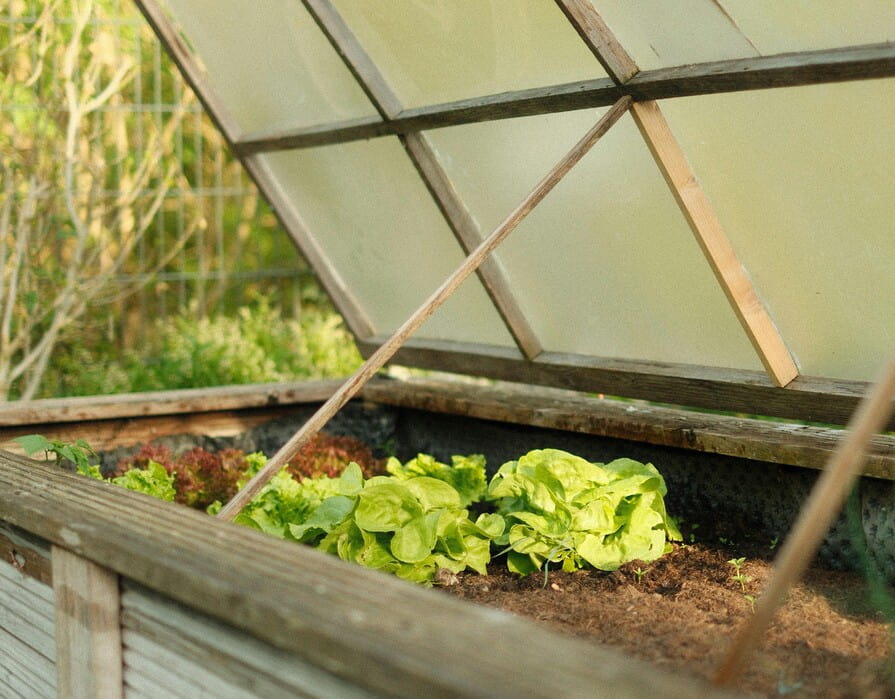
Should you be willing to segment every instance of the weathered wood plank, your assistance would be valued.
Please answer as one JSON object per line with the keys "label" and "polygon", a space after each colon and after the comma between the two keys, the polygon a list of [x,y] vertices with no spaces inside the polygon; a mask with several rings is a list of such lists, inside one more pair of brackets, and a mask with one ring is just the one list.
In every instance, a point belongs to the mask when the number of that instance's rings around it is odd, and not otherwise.
{"label": "weathered wood plank", "polygon": [[[53,601],[44,599],[34,594],[21,584],[23,575],[18,582],[3,574],[0,580],[0,627],[10,634],[52,661],[55,656],[53,606]],[[0,565],[0,569],[12,568],[5,563]]]}
{"label": "weathered wood plank", "polygon": [[[689,411],[637,402],[615,400],[564,390],[504,383],[488,386],[416,379],[406,381],[382,382],[366,387],[365,397],[378,403],[439,413],[462,415],[474,418],[568,431],[761,461],[818,469],[823,468],[843,437],[843,430]],[[867,476],[895,480],[895,436],[879,435],[872,440],[862,473]]]}
{"label": "weathered wood plank", "polygon": [[118,578],[117,574],[55,544],[52,551],[53,587],[55,595],[55,614],[57,686],[62,697],[120,697],[122,693],[122,670]]}
{"label": "weathered wood plank", "polygon": [[308,147],[478,122],[608,106],[627,94],[636,101],[665,99],[675,97],[893,77],[895,73],[895,42],[871,45],[711,62],[640,72],[620,87],[610,79],[596,79],[509,92],[405,110],[388,122],[338,123],[294,130],[247,134],[234,144],[235,151],[244,155],[260,152]]}
{"label": "weathered wood plank", "polygon": [[241,385],[94,396],[34,400],[0,403],[0,427],[41,423],[74,422],[125,417],[165,415],[177,415],[263,406],[289,405],[299,403],[322,402],[329,398],[342,382],[338,380],[315,381]]}
{"label": "weathered wood plank", "polygon": [[428,591],[383,574],[344,563],[332,557],[179,507],[12,455],[0,452],[0,510],[7,521],[49,541],[64,546],[200,612],[223,621],[351,683],[374,692],[407,696],[593,696],[595,686],[610,696],[712,696],[702,683],[678,677],[601,647],[546,631],[533,623]]}
{"label": "weathered wood plank", "polygon": [[364,363],[270,460],[219,512],[218,517],[231,520],[294,455],[315,434],[382,368],[410,337],[460,286],[568,173],[628,109],[631,101],[625,98],[608,110],[538,183],[516,208],[464,260],[411,315]]}
{"label": "weathered wood plank", "polygon": [[[254,695],[274,697],[288,696],[357,697],[369,695],[294,657],[284,651],[274,648],[232,628],[137,586],[129,585],[122,596],[122,622],[126,647],[146,661],[157,662],[175,672],[194,678],[210,676],[223,687],[221,692],[215,691],[215,696],[221,696],[226,687],[230,693],[250,691]],[[209,686],[204,679],[199,684]],[[131,663],[131,668],[140,667]]]}
{"label": "weathered wood plank", "polygon": [[40,587],[34,587],[35,592],[44,589],[48,599],[51,599],[52,592],[50,586],[52,582],[49,545],[31,536],[27,533],[10,526],[0,521],[0,560],[10,563],[18,572],[44,584]]}
{"label": "weathered wood plank", "polygon": [[618,84],[626,83],[639,72],[639,68],[625,49],[617,40],[613,33],[589,0],[556,0],[557,5],[609,75]]}
{"label": "weathered wood plank", "polygon": [[798,376],[798,369],[780,333],[754,288],[747,272],[738,258],[721,224],[678,142],[674,136],[658,104],[654,101],[634,103],[631,113],[652,155],[725,295],[769,375],[776,385],[785,386]]}
{"label": "weathered wood plank", "polygon": [[[516,382],[640,399],[683,406],[779,417],[814,422],[845,424],[868,386],[867,382],[800,376],[784,388],[776,387],[763,372],[670,363],[612,359],[560,353],[546,352],[530,362],[523,360],[516,349],[411,338],[392,360],[396,364]],[[368,354],[378,348],[381,337],[357,343],[363,354]],[[895,420],[890,420],[888,429],[895,430]]]}
{"label": "weathered wood plank", "polygon": [[22,446],[13,441],[16,437],[37,432],[51,438],[69,442],[84,438],[96,452],[112,450],[118,447],[145,443],[167,435],[180,434],[202,435],[212,437],[231,437],[242,433],[265,421],[295,413],[295,408],[282,407],[228,411],[187,413],[179,416],[144,417],[139,416],[119,419],[105,419],[76,422],[48,423],[34,423],[12,428],[0,428],[0,449],[23,454]]}
{"label": "weathered wood plank", "polygon": [[17,689],[17,693],[11,696],[20,696],[56,697],[55,670],[52,660],[0,627],[0,680],[9,686]]}

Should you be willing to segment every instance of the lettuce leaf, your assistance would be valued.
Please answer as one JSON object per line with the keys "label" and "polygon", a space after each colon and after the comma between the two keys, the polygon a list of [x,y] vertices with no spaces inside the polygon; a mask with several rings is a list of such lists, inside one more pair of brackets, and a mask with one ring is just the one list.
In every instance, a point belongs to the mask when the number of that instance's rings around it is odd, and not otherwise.
{"label": "lettuce leaf", "polygon": [[635,560],[653,561],[664,553],[667,539],[680,539],[680,534],[666,513],[663,498],[667,491],[663,478],[652,464],[645,464],[629,459],[619,459],[607,464],[591,463],[580,457],[555,449],[533,450],[517,460],[502,465],[489,485],[488,494],[509,524],[509,528],[495,542],[508,547],[508,568],[523,575],[557,563],[565,570],[574,570],[588,565],[601,570],[615,570],[624,563]]}

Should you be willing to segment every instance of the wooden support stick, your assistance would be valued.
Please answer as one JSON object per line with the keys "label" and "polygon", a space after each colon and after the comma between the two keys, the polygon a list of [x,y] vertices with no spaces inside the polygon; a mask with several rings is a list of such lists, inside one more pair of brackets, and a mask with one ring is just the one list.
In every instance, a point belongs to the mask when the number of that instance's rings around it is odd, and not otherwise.
{"label": "wooden support stick", "polygon": [[634,103],[631,112],[652,154],[714,273],[771,379],[779,386],[785,386],[798,376],[798,369],[784,341],[755,290],[718,219],[657,103],[650,101]]}
{"label": "wooden support stick", "polygon": [[736,638],[713,679],[716,684],[724,685],[733,682],[740,672],[748,655],[756,646],[791,586],[804,572],[837,514],[840,510],[864,461],[867,448],[872,437],[882,430],[893,410],[893,397],[895,393],[895,353],[878,380],[858,406],[849,425],[848,432],[831,457],[779,553],[773,573],[764,592],[755,605],[755,613]]}
{"label": "wooden support stick", "polygon": [[323,405],[220,512],[217,517],[231,521],[238,513],[290,459],[300,448],[324,426],[402,346],[406,341],[517,226],[627,110],[632,101],[625,96],[609,110],[538,184],[522,202],[464,261],[410,317]]}

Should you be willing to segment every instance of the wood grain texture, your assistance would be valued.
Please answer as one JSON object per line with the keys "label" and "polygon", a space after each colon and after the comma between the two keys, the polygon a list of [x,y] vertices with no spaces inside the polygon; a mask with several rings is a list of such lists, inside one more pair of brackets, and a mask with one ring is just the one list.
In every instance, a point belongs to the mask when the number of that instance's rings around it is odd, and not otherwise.
{"label": "wood grain texture", "polygon": [[894,77],[895,73],[895,42],[871,45],[710,62],[640,72],[622,86],[616,85],[611,79],[603,78],[494,94],[405,110],[387,122],[373,120],[344,122],[299,129],[247,134],[234,145],[237,152],[244,154],[315,146],[478,122],[608,106],[627,94],[637,101],[658,100],[676,97]]}
{"label": "wood grain texture", "polygon": [[[438,413],[580,433],[772,463],[817,469],[822,469],[841,441],[844,431],[837,429],[704,413],[636,402],[614,400],[572,391],[501,382],[485,386],[430,379],[370,383],[364,390],[365,398],[380,404]],[[881,435],[872,440],[861,474],[895,481],[895,436]]]}
{"label": "wood grain texture", "polygon": [[624,98],[611,108],[545,176],[513,211],[504,220],[423,303],[364,363],[239,492],[219,511],[218,518],[231,520],[295,454],[312,437],[357,393],[372,376],[388,362],[407,340],[453,293],[548,194],[628,109],[631,100]]}
{"label": "wood grain texture", "polygon": [[122,623],[125,651],[125,685],[132,683],[134,674],[156,679],[160,675],[173,675],[174,682],[171,689],[187,699],[199,691],[212,691],[215,697],[255,695],[268,697],[311,696],[348,698],[369,695],[284,651],[273,647],[227,625],[130,582],[122,593]]}
{"label": "wood grain texture", "polygon": [[85,699],[93,697],[113,698],[122,696],[122,665],[119,617],[119,591],[117,574],[54,543],[52,551],[53,588],[55,600],[56,667],[57,683],[60,696]]}
{"label": "wood grain texture", "polygon": [[842,508],[860,470],[870,443],[874,435],[881,431],[892,415],[895,397],[895,354],[894,352],[877,380],[862,400],[848,426],[848,430],[814,487],[777,556],[773,572],[755,606],[754,614],[741,629],[719,667],[714,678],[715,682],[722,685],[732,683],[742,671],[750,654],[757,646],[793,584],[801,578]]}
{"label": "wood grain texture", "polygon": [[[764,372],[671,363],[615,359],[562,353],[546,352],[532,361],[525,361],[514,348],[497,348],[493,346],[410,338],[393,358],[395,364],[490,378],[520,383],[599,393],[690,407],[779,417],[812,422],[846,424],[867,386],[868,382],[800,376],[784,388],[776,387]],[[382,339],[375,337],[357,344],[365,356],[375,351]],[[895,430],[895,420],[890,420],[888,429]]]}
{"label": "wood grain texture", "polygon": [[348,564],[314,550],[269,537],[245,527],[234,526],[198,512],[55,469],[42,463],[0,452],[0,512],[5,521],[81,555],[171,599],[285,651],[339,679],[380,695],[443,697],[543,696],[592,697],[597,686],[606,696],[712,696],[712,691],[701,683],[634,660],[612,650],[547,631],[533,622],[450,598],[378,572]]}
{"label": "wood grain texture", "polygon": [[50,548],[47,543],[35,538],[27,533],[5,524],[0,520],[0,561],[8,563],[21,574],[47,586],[52,585],[52,577],[50,559]]}
{"label": "wood grain texture", "polygon": [[108,395],[45,399],[0,403],[0,428],[38,424],[78,422],[122,418],[178,415],[266,406],[270,407],[325,401],[341,384],[341,380],[322,380],[253,384]]}
{"label": "wood grain texture", "polygon": [[[402,108],[399,99],[329,0],[303,0],[307,9],[382,117],[387,120],[397,117]],[[482,242],[482,234],[460,197],[425,135],[420,133],[409,133],[402,136],[401,143],[465,254],[470,254],[473,249]],[[541,345],[513,295],[511,285],[502,267],[492,257],[481,263],[476,273],[515,342],[527,357],[534,357],[542,351]]]}
{"label": "wood grain texture", "polygon": [[746,271],[737,256],[720,222],[671,130],[658,104],[653,101],[634,103],[631,112],[637,125],[716,278],[766,370],[777,386],[785,386],[798,376],[798,369],[781,335],[756,292]]}
{"label": "wood grain texture", "polygon": [[589,0],[556,0],[557,5],[609,75],[619,85],[627,82],[639,72],[638,66],[621,44]]}

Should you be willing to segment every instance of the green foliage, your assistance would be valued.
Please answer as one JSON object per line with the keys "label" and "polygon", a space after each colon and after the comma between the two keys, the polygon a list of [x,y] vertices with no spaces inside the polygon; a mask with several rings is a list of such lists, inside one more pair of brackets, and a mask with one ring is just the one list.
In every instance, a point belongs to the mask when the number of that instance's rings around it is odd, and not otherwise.
{"label": "green foliage", "polygon": [[365,481],[358,466],[352,463],[339,480],[339,494],[325,499],[302,524],[290,524],[290,533],[298,540],[314,544],[320,549],[366,566],[393,573],[405,579],[430,584],[439,568],[456,573],[469,567],[484,575],[490,558],[490,541],[503,532],[503,518],[495,514],[483,514],[474,522],[469,519],[468,510],[462,507],[460,494],[448,482],[422,475],[404,479],[388,476],[378,476]]}
{"label": "green foliage", "polygon": [[587,564],[602,570],[614,570],[626,562],[637,560],[649,562],[664,554],[667,537],[680,540],[680,534],[665,512],[663,497],[666,492],[665,482],[654,466],[622,458],[607,464],[595,464],[561,450],[533,450],[519,459],[503,465],[489,484],[489,497],[497,501],[498,511],[511,523],[508,530],[497,542],[508,546],[508,567],[522,575],[546,568],[550,563],[559,563],[565,571],[577,570]]}
{"label": "green foliage", "polygon": [[60,440],[50,440],[40,434],[33,434],[19,437],[12,440],[19,444],[29,457],[43,451],[47,460],[52,453],[57,464],[61,464],[64,459],[74,463],[78,472],[84,475],[100,478],[98,467],[89,463],[91,456],[97,455],[86,441],[79,439],[74,442],[67,442]]}
{"label": "green foliage", "polygon": [[57,354],[47,378],[47,386],[59,386],[60,395],[90,395],[296,380],[332,378],[349,375],[363,362],[339,315],[325,309],[311,308],[304,310],[300,320],[287,319],[264,297],[258,297],[251,305],[240,308],[235,317],[220,315],[199,319],[194,310],[188,309],[169,319],[156,322],[151,340],[144,346],[116,358],[109,347],[95,351],[84,346],[67,348]]}
{"label": "green foliage", "polygon": [[415,458],[402,465],[399,460],[393,457],[387,461],[386,470],[392,475],[401,480],[423,476],[428,476],[448,483],[459,493],[462,506],[466,507],[482,499],[487,489],[485,458],[481,455],[460,456],[454,455],[450,466],[436,461],[434,457],[424,454],[420,454]]}
{"label": "green foliage", "polygon": [[745,594],[746,588],[746,583],[751,582],[752,577],[743,573],[742,568],[745,562],[745,557],[732,559],[727,561],[728,564],[734,568],[734,575],[732,575],[730,579],[740,584],[742,590]]}
{"label": "green foliage", "polygon": [[169,502],[175,500],[174,476],[167,471],[160,463],[150,460],[145,468],[131,468],[121,475],[110,479],[113,484],[135,491],[144,493]]}

